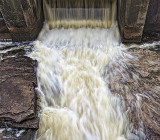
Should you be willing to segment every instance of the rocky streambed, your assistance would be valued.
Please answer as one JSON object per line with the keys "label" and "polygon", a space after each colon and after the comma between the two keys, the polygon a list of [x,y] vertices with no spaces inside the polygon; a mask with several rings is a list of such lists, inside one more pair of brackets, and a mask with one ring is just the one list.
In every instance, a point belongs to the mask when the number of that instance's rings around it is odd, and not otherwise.
{"label": "rocky streambed", "polygon": [[159,140],[160,138],[160,46],[156,46],[152,48],[151,47],[147,48],[132,48],[128,50],[135,58],[130,60],[129,61],[126,66],[126,69],[124,69],[123,73],[118,73],[113,77],[110,78],[110,82],[109,87],[114,95],[115,94],[116,94],[123,98],[122,99],[124,104],[123,105],[127,114],[129,118],[129,122],[132,123],[135,129],[131,130],[138,136],[138,135],[142,135],[144,134],[138,132],[137,130],[143,131],[144,132],[146,136],[144,139],[151,140]]}
{"label": "rocky streambed", "polygon": [[[1,59],[0,64],[0,127],[3,129],[0,129],[0,139],[5,140],[12,140],[16,139],[23,140],[29,140],[33,139],[39,124],[38,114],[39,108],[39,99],[35,89],[37,85],[36,76],[36,72],[37,62],[26,56],[26,52],[30,52],[32,47],[33,46],[24,45],[19,47],[15,46],[0,47],[0,55]],[[135,59],[129,60],[126,68],[123,73],[117,73],[114,77],[110,77],[110,82],[109,87],[113,94],[117,94],[118,96],[122,97],[123,103],[124,108],[128,115],[130,123],[132,123],[135,129],[134,132],[136,135],[136,130],[140,129],[144,129],[146,135],[146,139],[153,140],[160,140],[160,46],[157,46],[153,48],[130,48],[128,51],[135,56]],[[139,106],[136,104],[140,103]]]}

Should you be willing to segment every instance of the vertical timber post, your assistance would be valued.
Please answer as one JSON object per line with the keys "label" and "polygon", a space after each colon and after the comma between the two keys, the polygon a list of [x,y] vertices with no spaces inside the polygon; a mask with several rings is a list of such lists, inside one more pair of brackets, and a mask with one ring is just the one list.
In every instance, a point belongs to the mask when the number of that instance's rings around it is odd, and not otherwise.
{"label": "vertical timber post", "polygon": [[1,0],[0,3],[0,11],[2,15],[6,25],[10,33],[11,37],[13,41],[25,41],[34,40],[38,35],[43,25],[43,21],[44,19],[42,5],[42,0]]}
{"label": "vertical timber post", "polygon": [[150,0],[118,0],[118,19],[120,31],[121,34],[122,42],[141,42],[142,40],[143,31],[146,19],[146,18],[148,7]]}

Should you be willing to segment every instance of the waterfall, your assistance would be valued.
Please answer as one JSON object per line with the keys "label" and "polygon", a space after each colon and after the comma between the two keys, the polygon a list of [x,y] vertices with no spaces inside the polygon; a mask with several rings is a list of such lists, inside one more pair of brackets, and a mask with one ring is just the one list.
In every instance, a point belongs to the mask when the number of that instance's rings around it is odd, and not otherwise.
{"label": "waterfall", "polygon": [[83,0],[76,3],[72,0],[62,1],[64,0],[48,0],[44,1],[46,25],[39,36],[39,40],[35,42],[34,49],[30,56],[32,58],[38,61],[37,75],[38,85],[37,91],[40,95],[41,105],[39,129],[37,133],[37,140],[119,140],[136,139],[137,137],[131,133],[132,126],[130,126],[126,111],[124,111],[122,99],[118,94],[112,94],[109,88],[110,81],[113,77],[117,73],[122,73],[126,66],[125,64],[134,57],[128,53],[126,47],[121,43],[119,35],[118,27],[116,23],[116,0],[102,0],[98,2],[97,0],[92,0],[92,4],[90,0]]}
{"label": "waterfall", "polygon": [[[113,26],[111,29],[103,29],[99,28],[93,29],[89,28],[71,29],[53,29],[44,34],[42,38],[35,43],[35,48],[31,55],[32,58],[38,61],[37,77],[38,79],[38,91],[40,94],[41,103],[40,122],[37,138],[39,140],[47,139],[48,140],[125,140],[130,136],[130,132],[127,117],[122,107],[119,97],[111,93],[108,87],[108,74],[107,76],[108,65],[117,61],[128,61],[126,60],[132,57],[127,53],[125,48],[120,43],[117,26]],[[123,69],[123,65],[119,70]]]}
{"label": "waterfall", "polygon": [[111,27],[112,24],[114,23],[116,15],[116,0],[81,0],[77,1],[73,0],[44,0],[44,9],[46,20],[47,21],[50,28],[73,28],[90,27],[88,28],[102,27],[106,28]]}

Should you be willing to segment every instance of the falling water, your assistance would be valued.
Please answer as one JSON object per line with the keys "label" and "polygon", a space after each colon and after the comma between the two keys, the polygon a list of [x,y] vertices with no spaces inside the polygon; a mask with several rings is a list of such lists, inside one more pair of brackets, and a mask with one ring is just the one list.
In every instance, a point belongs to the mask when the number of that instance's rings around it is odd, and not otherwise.
{"label": "falling water", "polygon": [[[112,94],[109,88],[110,78],[118,72],[122,72],[126,65],[124,63],[133,58],[126,50],[126,49],[120,42],[118,28],[115,21],[116,0],[101,0],[97,5],[97,0],[93,0],[92,4],[87,0],[80,1],[74,5],[74,1],[70,0],[62,1],[63,0],[48,1],[46,0],[44,4],[45,8],[45,14],[47,23],[45,30],[42,31],[39,37],[39,41],[35,41],[34,50],[30,56],[38,61],[37,76],[38,82],[38,86],[37,90],[40,95],[41,103],[40,120],[39,129],[37,135],[37,140],[118,140],[135,139],[134,133],[132,135],[127,115],[122,106],[123,106],[122,98],[115,94]],[[111,27],[109,28],[83,28],[81,27]],[[120,68],[116,69],[110,66],[117,64]]]}
{"label": "falling water", "polygon": [[81,0],[77,1],[73,0],[45,0],[44,2],[44,6],[45,16],[50,28],[62,28],[60,27],[67,28],[73,28],[88,27],[92,28],[99,27],[111,27],[112,23],[114,23],[116,12],[116,0]]}
{"label": "falling water", "polygon": [[124,140],[129,138],[130,134],[127,118],[121,107],[121,102],[119,98],[111,93],[108,87],[107,75],[106,74],[108,65],[110,61],[116,61],[119,59],[124,61],[126,59],[131,57],[120,44],[117,32],[117,27],[113,27],[109,29],[89,29],[84,28],[78,29],[54,29],[46,33],[41,40],[35,43],[35,50],[30,56],[38,61],[38,68],[37,72],[38,82],[38,90],[40,94],[41,102],[40,124],[37,137],[38,140],[46,139],[49,140],[87,140]]}

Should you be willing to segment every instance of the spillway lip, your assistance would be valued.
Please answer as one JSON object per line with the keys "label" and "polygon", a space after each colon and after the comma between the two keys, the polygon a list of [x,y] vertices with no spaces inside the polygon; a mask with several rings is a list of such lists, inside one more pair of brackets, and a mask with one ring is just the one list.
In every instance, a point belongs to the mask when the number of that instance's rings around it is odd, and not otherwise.
{"label": "spillway lip", "polygon": [[112,24],[114,24],[116,20],[116,10],[117,12],[116,0],[111,0],[113,1],[107,0],[103,0],[101,1],[95,0],[91,2],[89,1],[79,1],[76,3],[77,2],[71,0],[61,1],[56,0],[53,2],[49,1],[44,1],[44,12],[47,23],[48,22],[50,29],[55,28],[79,28],[83,27],[90,28],[97,28],[95,27],[104,28],[108,28],[112,26]]}

